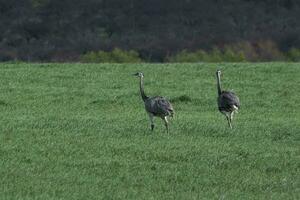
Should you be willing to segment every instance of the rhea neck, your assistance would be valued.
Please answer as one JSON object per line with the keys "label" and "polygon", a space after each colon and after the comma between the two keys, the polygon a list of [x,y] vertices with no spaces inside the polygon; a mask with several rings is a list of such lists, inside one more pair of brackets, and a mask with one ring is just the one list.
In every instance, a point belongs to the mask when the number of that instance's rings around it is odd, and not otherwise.
{"label": "rhea neck", "polygon": [[220,81],[221,83],[220,78],[220,73],[217,73],[217,83],[218,95],[221,95],[222,91],[221,89],[221,85]]}
{"label": "rhea neck", "polygon": [[145,95],[144,88],[143,76],[140,76],[140,90],[141,96],[144,102],[148,97]]}

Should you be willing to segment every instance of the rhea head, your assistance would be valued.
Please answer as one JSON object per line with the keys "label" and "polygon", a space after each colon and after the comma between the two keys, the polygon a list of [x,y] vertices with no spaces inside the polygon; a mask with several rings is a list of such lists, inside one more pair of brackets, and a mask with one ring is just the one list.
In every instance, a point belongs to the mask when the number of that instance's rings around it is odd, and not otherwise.
{"label": "rhea head", "polygon": [[216,75],[220,77],[221,74],[221,70],[217,70],[216,73]]}
{"label": "rhea head", "polygon": [[144,77],[144,76],[142,72],[138,72],[132,75],[142,78]]}

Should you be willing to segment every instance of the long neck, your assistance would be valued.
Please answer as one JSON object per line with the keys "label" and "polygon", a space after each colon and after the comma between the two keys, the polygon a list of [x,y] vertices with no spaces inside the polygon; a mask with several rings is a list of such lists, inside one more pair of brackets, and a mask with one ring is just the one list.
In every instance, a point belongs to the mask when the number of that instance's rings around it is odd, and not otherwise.
{"label": "long neck", "polygon": [[222,91],[221,89],[220,76],[221,75],[217,74],[217,83],[218,95],[220,95]]}
{"label": "long neck", "polygon": [[145,95],[144,88],[143,77],[140,77],[140,90],[141,96],[144,102],[148,97]]}

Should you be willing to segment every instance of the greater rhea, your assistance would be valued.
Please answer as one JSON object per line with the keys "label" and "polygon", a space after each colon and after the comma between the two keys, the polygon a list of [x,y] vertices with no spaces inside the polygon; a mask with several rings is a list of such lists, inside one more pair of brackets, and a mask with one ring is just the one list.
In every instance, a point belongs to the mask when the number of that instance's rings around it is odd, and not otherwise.
{"label": "greater rhea", "polygon": [[149,116],[151,125],[151,129],[153,132],[154,126],[154,117],[160,117],[164,122],[167,132],[168,133],[169,133],[169,129],[168,122],[169,124],[167,117],[173,117],[174,111],[173,107],[169,101],[165,98],[160,96],[150,97],[146,96],[145,92],[144,91],[144,83],[143,79],[144,77],[143,73],[139,72],[135,74],[134,75],[140,78],[140,93],[145,105],[145,109]]}
{"label": "greater rhea", "polygon": [[235,93],[231,91],[222,91],[221,86],[220,80],[221,72],[220,70],[217,70],[216,74],[217,78],[218,100],[217,98],[218,105],[218,108],[221,113],[225,115],[228,122],[229,127],[232,128],[232,122],[234,113],[237,112],[240,107],[240,103],[239,99]]}

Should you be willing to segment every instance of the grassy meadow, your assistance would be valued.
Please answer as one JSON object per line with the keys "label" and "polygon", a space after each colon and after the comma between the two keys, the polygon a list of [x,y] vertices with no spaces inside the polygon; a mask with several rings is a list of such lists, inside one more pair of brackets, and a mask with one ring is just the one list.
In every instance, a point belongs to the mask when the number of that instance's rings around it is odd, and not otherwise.
{"label": "grassy meadow", "polygon": [[[280,63],[162,64],[2,64],[0,70],[0,199],[141,199],[300,199],[300,63]],[[175,116],[170,122],[170,133],[166,134],[162,119],[155,118],[155,132],[150,132],[150,123],[139,94],[139,79],[131,75],[138,71],[145,72],[145,91],[148,96],[162,95],[171,100],[175,110]],[[240,97],[241,107],[233,122],[233,129],[229,130],[224,116],[218,112],[216,100],[217,95],[215,75],[216,68],[223,71],[222,81],[223,89],[232,89]]]}

